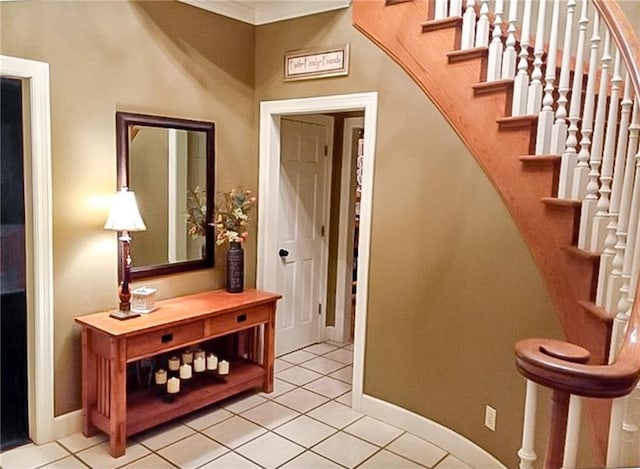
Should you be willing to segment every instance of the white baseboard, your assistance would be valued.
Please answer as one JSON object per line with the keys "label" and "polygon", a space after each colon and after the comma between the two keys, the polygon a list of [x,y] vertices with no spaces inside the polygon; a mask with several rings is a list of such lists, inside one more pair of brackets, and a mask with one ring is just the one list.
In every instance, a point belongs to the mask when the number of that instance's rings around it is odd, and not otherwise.
{"label": "white baseboard", "polygon": [[368,395],[362,394],[362,412],[370,416],[400,428],[428,441],[453,454],[471,467],[487,469],[508,469],[502,463],[479,446],[451,430],[437,423],[410,411]]}
{"label": "white baseboard", "polygon": [[326,326],[325,328],[324,335],[325,341],[327,341],[335,343],[341,343],[343,340],[342,336],[339,330],[334,326]]}
{"label": "white baseboard", "polygon": [[54,418],[54,439],[60,439],[65,437],[82,431],[82,410],[77,410],[55,417]]}

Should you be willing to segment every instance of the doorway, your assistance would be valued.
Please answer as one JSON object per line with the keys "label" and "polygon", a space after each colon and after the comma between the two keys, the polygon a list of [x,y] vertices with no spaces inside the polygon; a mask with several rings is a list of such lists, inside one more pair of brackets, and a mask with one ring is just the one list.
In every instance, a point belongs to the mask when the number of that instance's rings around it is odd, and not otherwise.
{"label": "doorway", "polygon": [[28,387],[28,424],[29,438],[39,445],[54,440],[53,379],[54,360],[53,339],[53,279],[52,256],[51,155],[49,65],[43,62],[0,55],[0,76],[22,81],[23,102],[29,102],[22,109],[27,117],[23,119],[25,136],[24,140],[25,224],[25,248],[29,258],[26,267],[27,341]]}
{"label": "doorway", "polygon": [[[278,196],[280,192],[281,170],[281,136],[282,120],[284,116],[355,111],[362,111],[364,115],[364,130],[367,136],[363,149],[363,169],[359,227],[358,265],[357,269],[358,285],[356,296],[356,319],[355,323],[352,403],[353,409],[361,409],[367,304],[369,261],[369,252],[371,229],[371,214],[373,194],[373,180],[375,157],[374,146],[375,142],[378,94],[374,92],[295,99],[262,102],[260,106],[260,138],[258,240],[257,273],[257,287],[266,290],[277,291],[278,273],[278,264],[281,260],[278,254],[278,237],[279,211]],[[276,344],[279,339],[276,333]]]}
{"label": "doorway", "polygon": [[1,375],[0,450],[5,450],[26,443],[29,439],[28,413],[26,268],[25,233],[24,166],[23,139],[22,84],[21,80],[2,77],[0,81],[1,148],[0,153],[1,166],[0,197],[0,237],[1,241],[0,254],[0,312],[1,350],[0,365]]}

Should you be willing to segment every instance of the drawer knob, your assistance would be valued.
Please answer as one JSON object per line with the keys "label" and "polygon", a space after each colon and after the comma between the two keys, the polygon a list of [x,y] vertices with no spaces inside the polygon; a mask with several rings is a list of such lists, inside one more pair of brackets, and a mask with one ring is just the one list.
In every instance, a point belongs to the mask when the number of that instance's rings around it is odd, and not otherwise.
{"label": "drawer knob", "polygon": [[167,343],[172,341],[173,339],[173,333],[168,333],[161,336],[161,343]]}
{"label": "drawer knob", "polygon": [[237,316],[237,321],[238,323],[243,322],[247,320],[247,315],[245,314],[241,314]]}

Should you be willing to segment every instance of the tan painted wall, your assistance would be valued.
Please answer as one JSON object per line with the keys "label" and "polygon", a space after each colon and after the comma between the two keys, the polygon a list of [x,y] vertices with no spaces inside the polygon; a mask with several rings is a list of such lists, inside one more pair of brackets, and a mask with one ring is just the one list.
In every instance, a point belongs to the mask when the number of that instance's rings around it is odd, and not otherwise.
{"label": "tan painted wall", "polygon": [[[258,27],[256,35],[256,92],[259,100],[368,91],[380,92],[376,158],[364,392],[418,413],[458,431],[499,457],[509,467],[515,467],[521,431],[524,382],[515,369],[512,348],[519,338],[533,336],[557,337],[561,334],[542,280],[525,245],[497,193],[449,125],[403,71],[352,27],[349,10]],[[285,50],[347,43],[351,44],[351,71],[348,77],[285,83],[282,79],[282,58]],[[490,404],[498,410],[497,432],[493,433],[483,428],[484,404]]]}
{"label": "tan painted wall", "polygon": [[[238,184],[254,188],[257,183],[257,158],[252,138],[255,131],[254,68],[254,27],[178,3],[93,1],[89,2],[2,2],[0,9],[2,33],[0,40],[1,53],[49,62],[51,75],[53,195],[55,414],[60,414],[80,408],[80,354],[79,331],[72,321],[75,316],[115,307],[117,303],[117,243],[115,234],[102,230],[107,214],[109,198],[116,188],[115,112],[119,110],[212,121],[216,122],[216,180],[220,190]],[[144,284],[157,287],[161,298],[223,286],[222,269],[224,259],[221,252],[215,269],[149,281]],[[253,284],[255,276],[255,239],[253,235],[247,248],[247,283]]]}

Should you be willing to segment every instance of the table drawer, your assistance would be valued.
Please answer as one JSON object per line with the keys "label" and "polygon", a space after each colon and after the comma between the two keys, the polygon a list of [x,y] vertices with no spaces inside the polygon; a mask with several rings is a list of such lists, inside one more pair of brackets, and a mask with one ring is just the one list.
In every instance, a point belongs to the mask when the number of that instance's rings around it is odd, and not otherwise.
{"label": "table drawer", "polygon": [[159,352],[164,351],[192,343],[203,338],[203,320],[190,323],[167,327],[162,329],[132,337],[127,340],[127,359],[137,358],[152,355]]}
{"label": "table drawer", "polygon": [[251,307],[220,315],[206,320],[204,329],[207,336],[214,336],[248,328],[265,322],[269,320],[270,305],[260,305],[262,306]]}

